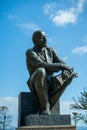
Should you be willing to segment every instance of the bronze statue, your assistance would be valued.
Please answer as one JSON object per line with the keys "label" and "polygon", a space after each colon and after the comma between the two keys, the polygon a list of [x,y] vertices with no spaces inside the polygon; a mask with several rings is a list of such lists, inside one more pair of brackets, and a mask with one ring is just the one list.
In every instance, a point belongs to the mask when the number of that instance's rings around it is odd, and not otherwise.
{"label": "bronze statue", "polygon": [[[42,30],[38,30],[34,32],[32,38],[34,45],[34,47],[30,49],[27,50],[26,55],[26,60],[27,68],[29,72],[30,77],[27,83],[31,91],[36,93],[38,97],[40,105],[40,113],[42,114],[46,114],[51,115],[50,110],[60,97],[64,91],[65,89],[71,82],[74,77],[77,77],[77,73],[74,72],[73,68],[72,68],[65,63],[64,61],[59,58],[53,48],[47,46],[47,43],[46,36],[45,32],[41,31]],[[52,75],[56,72],[61,72],[56,76]]]}

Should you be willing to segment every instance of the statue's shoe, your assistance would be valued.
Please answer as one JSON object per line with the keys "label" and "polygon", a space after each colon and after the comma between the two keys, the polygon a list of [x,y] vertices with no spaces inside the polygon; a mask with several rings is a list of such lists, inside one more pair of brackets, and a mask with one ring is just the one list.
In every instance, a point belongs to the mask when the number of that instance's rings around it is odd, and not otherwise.
{"label": "statue's shoe", "polygon": [[51,114],[50,110],[47,109],[41,112],[43,113],[40,114],[47,115],[51,115]]}

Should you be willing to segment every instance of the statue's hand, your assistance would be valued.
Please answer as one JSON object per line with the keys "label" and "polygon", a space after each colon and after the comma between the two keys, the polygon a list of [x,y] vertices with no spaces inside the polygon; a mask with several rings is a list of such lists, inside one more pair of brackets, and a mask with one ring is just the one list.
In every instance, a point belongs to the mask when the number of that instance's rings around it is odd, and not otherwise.
{"label": "statue's hand", "polygon": [[74,71],[73,76],[74,78],[78,78],[78,73],[75,73]]}
{"label": "statue's hand", "polygon": [[74,70],[74,68],[68,67],[70,66],[62,65],[62,69],[65,70],[69,71],[71,74]]}
{"label": "statue's hand", "polygon": [[[78,73],[74,72],[74,68],[70,68],[70,67],[66,70],[68,71],[69,71],[73,78],[77,78],[78,77]],[[69,69],[70,70],[68,70],[68,69]]]}

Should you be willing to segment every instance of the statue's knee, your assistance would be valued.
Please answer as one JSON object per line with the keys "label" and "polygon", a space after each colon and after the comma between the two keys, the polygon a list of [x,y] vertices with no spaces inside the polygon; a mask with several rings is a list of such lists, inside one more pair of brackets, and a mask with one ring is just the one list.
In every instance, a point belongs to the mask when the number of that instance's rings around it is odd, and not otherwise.
{"label": "statue's knee", "polygon": [[43,77],[45,77],[46,73],[45,69],[41,67],[42,68],[38,68],[37,71],[38,76]]}

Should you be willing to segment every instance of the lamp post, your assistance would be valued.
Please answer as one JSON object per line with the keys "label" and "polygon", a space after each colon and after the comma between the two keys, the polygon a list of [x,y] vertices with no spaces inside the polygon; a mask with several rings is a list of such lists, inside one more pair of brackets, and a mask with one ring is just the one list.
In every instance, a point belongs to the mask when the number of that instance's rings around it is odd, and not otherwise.
{"label": "lamp post", "polygon": [[73,112],[75,124],[76,127],[77,125],[77,115],[78,113],[77,112]]}
{"label": "lamp post", "polygon": [[5,125],[6,119],[6,115],[4,115],[3,127],[3,130],[5,130]]}

